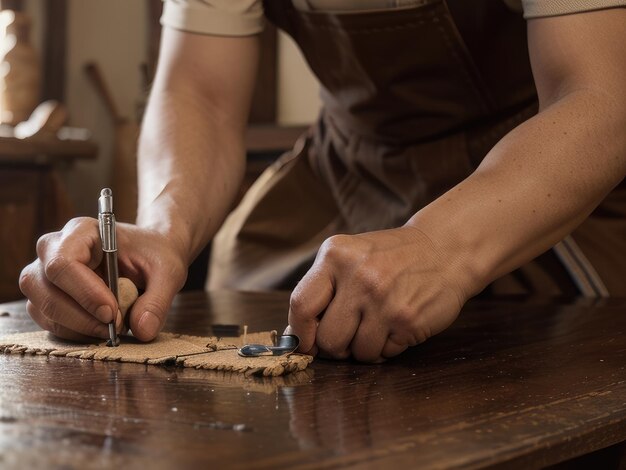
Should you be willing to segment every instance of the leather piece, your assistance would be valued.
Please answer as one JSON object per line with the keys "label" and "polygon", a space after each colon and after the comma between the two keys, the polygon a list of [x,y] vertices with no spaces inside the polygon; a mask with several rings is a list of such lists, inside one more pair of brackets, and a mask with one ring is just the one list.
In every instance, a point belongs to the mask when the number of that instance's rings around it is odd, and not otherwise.
{"label": "leather piece", "polygon": [[[44,355],[92,360],[128,362],[155,365],[177,365],[182,367],[225,371],[241,373],[247,376],[277,376],[303,370],[312,362],[313,358],[307,355],[293,354],[282,356],[266,356],[255,358],[243,358],[238,355],[237,348],[244,344],[244,337],[222,339],[215,337],[206,337],[182,335],[170,333],[162,333],[152,342],[142,343],[132,338],[124,337],[121,345],[115,348],[107,347],[105,341],[95,344],[81,344],[59,339],[44,331],[36,331],[11,335],[0,340],[0,351],[12,354],[21,354]],[[258,343],[271,345],[271,332],[260,332],[245,335],[245,343]]]}

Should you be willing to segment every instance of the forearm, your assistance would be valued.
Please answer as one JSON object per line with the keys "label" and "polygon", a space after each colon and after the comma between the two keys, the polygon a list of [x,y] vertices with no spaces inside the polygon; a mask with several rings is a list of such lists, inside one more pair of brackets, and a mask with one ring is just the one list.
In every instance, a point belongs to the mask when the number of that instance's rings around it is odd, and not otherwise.
{"label": "forearm", "polygon": [[138,225],[155,229],[164,233],[178,243],[189,263],[213,234],[217,231],[230,208],[240,186],[245,164],[245,150],[243,142],[243,126],[234,126],[220,118],[219,113],[212,110],[211,105],[187,90],[162,90],[151,99],[142,130],[139,147],[139,192]]}
{"label": "forearm", "polygon": [[159,64],[142,128],[139,145],[139,202],[137,222],[139,226],[157,230],[172,240],[183,259],[189,264],[219,227],[230,209],[239,189],[245,166],[244,137],[258,61],[258,38],[254,36],[232,38],[200,35],[163,28]]}
{"label": "forearm", "polygon": [[463,280],[466,297],[474,295],[496,278],[516,268],[548,249],[573,230],[626,174],[626,114],[620,98],[596,91],[579,90],[559,99],[539,114],[514,130],[492,149],[474,174],[416,214],[409,222],[427,234],[437,249],[447,253],[452,262],[448,268],[452,274]]}

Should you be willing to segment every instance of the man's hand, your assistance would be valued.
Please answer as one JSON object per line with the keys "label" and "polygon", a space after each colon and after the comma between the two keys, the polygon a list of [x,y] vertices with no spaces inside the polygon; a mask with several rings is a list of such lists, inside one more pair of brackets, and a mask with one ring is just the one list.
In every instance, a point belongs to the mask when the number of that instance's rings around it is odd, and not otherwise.
{"label": "man's hand", "polygon": [[[258,58],[258,36],[224,37],[188,33],[165,27],[162,34],[159,64],[142,127],[138,151],[139,201],[137,225],[117,224],[119,274],[129,278],[145,293],[138,298],[130,313],[130,329],[138,339],[146,341],[154,338],[162,327],[174,295],[184,284],[187,267],[218,229],[231,207],[239,189],[245,166],[244,132],[253,89]],[[38,259],[24,269],[19,285],[28,299],[27,310],[40,326],[63,338],[80,340],[90,337],[108,338],[107,323],[117,318],[117,306],[113,295],[96,272],[102,258],[97,220],[83,218],[70,221],[62,231],[43,236],[37,244]]]}
{"label": "man's hand", "polygon": [[313,266],[300,282],[291,296],[289,318],[291,332],[301,338],[301,351],[339,359],[350,357],[366,362],[378,362],[398,354],[448,327],[456,318],[466,298],[460,279],[443,256],[423,233],[414,227],[406,226],[401,228],[352,236],[342,235],[331,237],[322,246]]}
{"label": "man's hand", "polygon": [[533,20],[529,24],[529,46],[541,107],[539,114],[513,130],[492,149],[474,173],[417,213],[403,228],[354,236],[333,237],[324,244],[311,271],[305,276],[292,295],[289,319],[292,331],[301,337],[301,351],[313,353],[319,352],[337,358],[352,356],[361,361],[376,361],[392,356],[442,330],[452,323],[464,302],[494,280],[524,264],[548,249],[577,227],[624,176],[626,167],[626,135],[623,131],[626,120],[626,56],[623,52],[626,9],[609,9],[602,11]]}
{"label": "man's hand", "polygon": [[[123,327],[115,298],[97,272],[102,259],[102,251],[97,220],[89,218],[78,218],[70,221],[61,231],[42,236],[37,245],[38,258],[23,270],[20,279],[20,288],[28,299],[27,310],[37,324],[59,337],[74,340],[85,340],[90,337],[109,338],[107,323],[115,320],[119,332]],[[153,339],[162,327],[174,296],[183,285],[186,278],[186,267],[180,250],[167,238],[156,232],[139,228],[133,225],[118,223],[119,268],[120,274],[131,279],[139,288],[146,290],[135,303],[130,313],[130,326],[135,337],[144,341]]]}

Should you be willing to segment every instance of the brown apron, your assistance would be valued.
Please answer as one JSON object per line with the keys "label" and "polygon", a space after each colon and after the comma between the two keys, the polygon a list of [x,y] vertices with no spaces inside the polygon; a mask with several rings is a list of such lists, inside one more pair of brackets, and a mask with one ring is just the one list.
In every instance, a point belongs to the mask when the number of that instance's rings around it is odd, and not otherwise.
{"label": "brown apron", "polygon": [[[208,287],[253,290],[292,288],[311,265],[323,240],[337,233],[352,234],[401,226],[416,212],[471,174],[489,150],[510,130],[537,112],[536,94],[528,57],[525,20],[496,0],[425,0],[415,7],[369,12],[333,13],[296,11],[289,0],[264,1],[266,16],[295,39],[320,82],[323,109],[317,123],[297,143],[294,149],[280,158],[256,182],[214,239]],[[625,292],[626,198],[623,188],[611,206],[608,225],[592,217],[562,244],[516,271],[494,282],[485,292],[500,293],[585,294],[593,297]],[[599,224],[611,233],[597,237]]]}

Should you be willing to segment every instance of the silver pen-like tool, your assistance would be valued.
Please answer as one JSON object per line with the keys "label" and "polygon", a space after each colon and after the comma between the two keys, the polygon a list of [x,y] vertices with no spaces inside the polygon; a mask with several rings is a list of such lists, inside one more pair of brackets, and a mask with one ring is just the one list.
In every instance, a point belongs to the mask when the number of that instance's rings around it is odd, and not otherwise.
{"label": "silver pen-like tool", "polygon": [[[105,187],[101,192],[98,202],[99,210],[98,216],[100,236],[102,243],[102,247],[104,258],[105,281],[107,285],[113,293],[118,302],[118,279],[119,275],[118,271],[116,229],[115,217],[113,211],[113,198],[111,189]],[[118,346],[120,342],[116,332],[115,319],[108,324],[110,338],[107,342],[107,346]]]}

